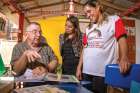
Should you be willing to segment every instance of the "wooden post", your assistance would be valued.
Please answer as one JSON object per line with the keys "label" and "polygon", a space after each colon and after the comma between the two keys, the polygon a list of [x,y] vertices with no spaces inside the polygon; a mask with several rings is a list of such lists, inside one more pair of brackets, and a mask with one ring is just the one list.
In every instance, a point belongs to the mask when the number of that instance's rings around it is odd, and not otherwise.
{"label": "wooden post", "polygon": [[24,21],[24,17],[25,19],[24,13],[19,13],[19,29],[18,38],[18,42],[21,42],[23,38],[23,33]]}

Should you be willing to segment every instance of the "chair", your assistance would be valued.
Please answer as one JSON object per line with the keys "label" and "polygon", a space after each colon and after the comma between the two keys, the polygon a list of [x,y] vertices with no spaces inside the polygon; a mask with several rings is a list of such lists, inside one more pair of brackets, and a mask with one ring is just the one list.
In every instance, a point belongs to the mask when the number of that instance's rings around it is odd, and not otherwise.
{"label": "chair", "polygon": [[132,81],[130,91],[130,93],[140,93],[140,81],[139,83],[135,81]]}
{"label": "chair", "polygon": [[126,89],[130,89],[132,79],[133,80],[134,80],[138,82],[140,82],[140,73],[139,75],[140,71],[140,64],[134,64],[132,65],[130,70],[129,73],[125,74],[121,74],[119,68],[120,67],[116,64],[110,64],[106,66],[105,75],[105,83],[114,87],[125,88]]}

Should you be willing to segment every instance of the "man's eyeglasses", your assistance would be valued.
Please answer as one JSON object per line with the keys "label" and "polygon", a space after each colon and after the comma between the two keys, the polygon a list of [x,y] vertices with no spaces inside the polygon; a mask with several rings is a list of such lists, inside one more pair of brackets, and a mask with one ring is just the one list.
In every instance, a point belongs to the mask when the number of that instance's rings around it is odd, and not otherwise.
{"label": "man's eyeglasses", "polygon": [[37,33],[41,34],[43,33],[39,30],[31,30],[33,31],[29,31],[27,32],[32,32],[34,34],[39,34]]}

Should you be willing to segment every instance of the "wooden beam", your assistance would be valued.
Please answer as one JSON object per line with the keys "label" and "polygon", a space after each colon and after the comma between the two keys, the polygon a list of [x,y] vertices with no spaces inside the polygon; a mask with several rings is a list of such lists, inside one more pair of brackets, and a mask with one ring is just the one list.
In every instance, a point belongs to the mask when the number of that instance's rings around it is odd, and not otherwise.
{"label": "wooden beam", "polygon": [[102,5],[115,9],[115,10],[124,11],[127,9],[125,8],[123,8],[114,4],[104,0],[102,0],[101,3]]}
{"label": "wooden beam", "polygon": [[[63,4],[63,9],[67,8],[66,7],[66,3]],[[62,0],[62,2],[64,1],[66,0]]]}
{"label": "wooden beam", "polygon": [[74,0],[72,1],[80,3],[81,0]]}
{"label": "wooden beam", "polygon": [[36,15],[32,15],[28,16],[26,15],[27,18],[38,17],[43,15],[40,14],[34,14]]}
{"label": "wooden beam", "polygon": [[30,23],[30,19],[29,21],[28,17],[25,17],[26,21],[29,23]]}
{"label": "wooden beam", "polygon": [[58,2],[50,4],[41,5],[37,6],[24,9],[22,10],[25,11],[29,11],[35,9],[47,7],[59,5],[69,2],[70,1],[60,1],[62,2]]}
{"label": "wooden beam", "polygon": [[127,0],[134,3],[140,2],[139,1],[139,0]]}
{"label": "wooden beam", "polygon": [[42,15],[38,14],[29,16],[27,16],[28,19],[35,18],[40,18],[44,16],[48,16],[46,17],[51,16],[56,16],[61,15],[65,15],[64,12],[60,12],[56,14],[51,14],[45,15],[47,14]]}
{"label": "wooden beam", "polygon": [[[127,10],[127,9],[116,5],[104,0],[102,0],[101,3],[102,5],[112,8],[116,10],[120,10],[118,11],[123,12]],[[137,14],[133,13],[131,14],[137,16]]]}
{"label": "wooden beam", "polygon": [[75,2],[73,3],[79,5],[83,6],[85,5],[81,3],[76,1],[72,1]]}
{"label": "wooden beam", "polygon": [[[30,18],[44,15],[52,15],[59,14],[63,14],[67,11],[69,10],[65,9],[67,10],[63,9],[65,10],[52,11],[36,11],[39,13],[32,15],[28,16],[30,15],[26,15],[27,18]],[[36,12],[35,10],[34,12]]]}
{"label": "wooden beam", "polygon": [[17,4],[29,2],[33,1],[35,0],[16,0],[16,2]]}

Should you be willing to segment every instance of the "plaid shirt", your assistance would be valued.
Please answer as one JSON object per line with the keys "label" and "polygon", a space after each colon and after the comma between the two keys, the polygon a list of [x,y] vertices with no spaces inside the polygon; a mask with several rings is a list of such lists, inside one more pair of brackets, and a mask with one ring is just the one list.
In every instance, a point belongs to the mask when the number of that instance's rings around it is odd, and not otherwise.
{"label": "plaid shirt", "polygon": [[[34,62],[29,63],[28,61],[27,67],[33,69],[35,67],[39,66],[41,64],[45,65],[47,68],[48,63],[52,61],[53,60],[57,60],[56,56],[54,54],[53,50],[47,45],[42,46],[44,45],[41,46],[37,48],[39,49],[38,53],[42,56],[40,57],[42,58],[35,60],[35,62]],[[18,43],[13,49],[11,61],[12,67],[14,63],[14,62],[19,59],[26,50],[30,50],[31,49],[27,43],[26,41],[24,42]]]}
{"label": "plaid shirt", "polygon": [[[81,32],[80,38],[80,42],[76,42],[74,39],[72,42],[72,46],[74,53],[76,57],[80,57],[80,55],[82,47],[82,40],[83,34]],[[60,34],[59,38],[60,46],[60,50],[62,53],[62,47],[64,43],[64,34]]]}

